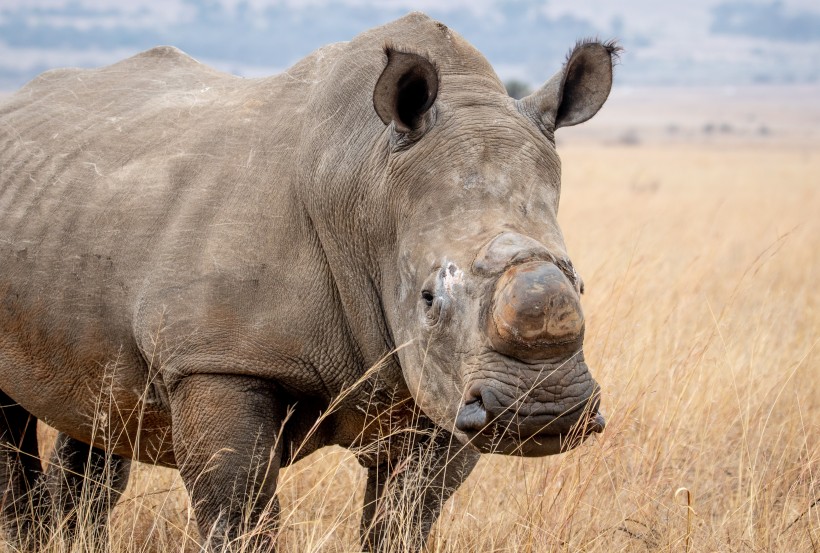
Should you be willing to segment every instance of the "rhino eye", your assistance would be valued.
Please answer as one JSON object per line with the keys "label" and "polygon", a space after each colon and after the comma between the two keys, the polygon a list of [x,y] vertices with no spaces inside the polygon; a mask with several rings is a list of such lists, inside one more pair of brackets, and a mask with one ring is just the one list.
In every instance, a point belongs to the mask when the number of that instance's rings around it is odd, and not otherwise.
{"label": "rhino eye", "polygon": [[423,290],[421,294],[421,296],[427,307],[432,307],[434,301],[434,297],[433,293],[427,290]]}

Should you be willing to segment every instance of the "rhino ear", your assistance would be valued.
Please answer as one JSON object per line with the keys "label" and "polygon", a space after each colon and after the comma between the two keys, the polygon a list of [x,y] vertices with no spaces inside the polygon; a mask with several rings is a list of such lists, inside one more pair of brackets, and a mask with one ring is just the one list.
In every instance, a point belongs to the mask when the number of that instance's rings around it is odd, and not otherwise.
{"label": "rhino ear", "polygon": [[424,128],[426,117],[437,96],[439,81],[437,71],[431,61],[421,55],[399,51],[388,48],[386,52],[387,56],[387,64],[377,82],[373,94],[373,102],[376,112],[386,125],[393,121],[397,132],[406,133]]}
{"label": "rhino ear", "polygon": [[561,127],[575,125],[586,121],[596,114],[608,97],[612,84],[613,65],[617,60],[621,48],[614,42],[601,43],[596,41],[585,41],[577,44],[569,55],[563,68],[540,89],[519,102],[524,112],[536,116],[549,129],[555,130]]}

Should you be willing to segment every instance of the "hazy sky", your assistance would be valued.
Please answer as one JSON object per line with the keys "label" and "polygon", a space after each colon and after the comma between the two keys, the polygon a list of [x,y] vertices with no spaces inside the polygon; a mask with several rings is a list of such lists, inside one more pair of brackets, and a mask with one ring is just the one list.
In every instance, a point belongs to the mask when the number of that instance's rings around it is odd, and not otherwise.
{"label": "hazy sky", "polygon": [[688,0],[684,2],[659,2],[655,0],[595,0],[573,1],[513,0],[128,0],[0,0],[0,89],[13,90],[43,70],[56,67],[104,65],[161,43],[178,46],[199,60],[247,77],[276,73],[323,44],[349,39],[359,32],[414,10],[424,11],[460,32],[487,56],[503,79],[517,78],[536,84],[552,75],[577,37],[620,38],[626,50],[617,78],[624,84],[728,85],[761,82],[820,82],[820,0]]}

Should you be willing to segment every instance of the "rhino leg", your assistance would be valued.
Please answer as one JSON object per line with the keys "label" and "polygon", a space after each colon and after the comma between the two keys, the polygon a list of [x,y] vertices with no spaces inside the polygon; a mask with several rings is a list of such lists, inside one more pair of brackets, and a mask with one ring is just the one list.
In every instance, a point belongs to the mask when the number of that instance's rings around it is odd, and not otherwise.
{"label": "rhino leg", "polygon": [[368,468],[368,476],[365,494],[365,503],[361,525],[361,537],[364,550],[375,552],[400,551],[419,551],[424,546],[432,526],[440,514],[442,506],[468,476],[478,461],[479,456],[477,452],[462,445],[448,432],[436,428],[433,435],[407,448],[408,454],[399,459]]}
{"label": "rhino leg", "polygon": [[171,391],[174,451],[183,481],[191,497],[199,530],[213,551],[272,551],[275,545],[278,504],[274,495],[282,454],[281,432],[285,417],[281,400],[277,400],[275,388],[270,382],[252,377],[221,375],[195,375],[184,378]]}
{"label": "rhino leg", "polygon": [[41,503],[41,487],[38,483],[42,475],[42,466],[39,458],[36,427],[38,421],[22,407],[0,391],[0,488],[2,494],[2,517],[7,539],[16,544],[23,550],[36,550],[35,532]]}
{"label": "rhino leg", "polygon": [[87,537],[101,549],[106,549],[108,544],[108,516],[126,488],[130,471],[131,460],[107,452],[60,433],[50,459],[46,474],[47,489],[51,498],[50,513],[54,528],[59,527],[68,541],[73,541],[78,530],[89,533]]}

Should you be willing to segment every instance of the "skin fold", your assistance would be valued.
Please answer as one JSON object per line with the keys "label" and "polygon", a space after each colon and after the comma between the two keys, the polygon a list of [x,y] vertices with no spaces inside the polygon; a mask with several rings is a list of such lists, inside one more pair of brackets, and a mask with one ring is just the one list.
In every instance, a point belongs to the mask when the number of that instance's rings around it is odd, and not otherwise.
{"label": "skin fold", "polygon": [[[580,279],[572,266],[556,219],[560,193],[560,162],[552,139],[557,128],[584,122],[597,112],[610,92],[615,45],[592,42],[578,43],[559,72],[534,94],[517,102],[509,97],[487,61],[454,31],[416,12],[345,42],[324,47],[274,78],[243,79],[216,71],[169,47],[158,47],[100,70],[49,70],[0,105],[0,376],[2,509],[13,538],[33,549],[40,521],[55,513],[71,520],[72,506],[88,481],[60,476],[60,467],[105,481],[91,508],[102,542],[108,512],[125,486],[131,459],[178,468],[192,499],[200,532],[214,550],[233,547],[242,534],[258,552],[274,548],[277,479],[279,469],[331,443],[352,449],[368,472],[361,542],[370,551],[422,547],[442,505],[472,470],[481,452],[536,456],[564,452],[604,425],[598,410],[598,389],[584,361]],[[35,429],[38,418],[61,432],[48,474],[39,466]]]}

